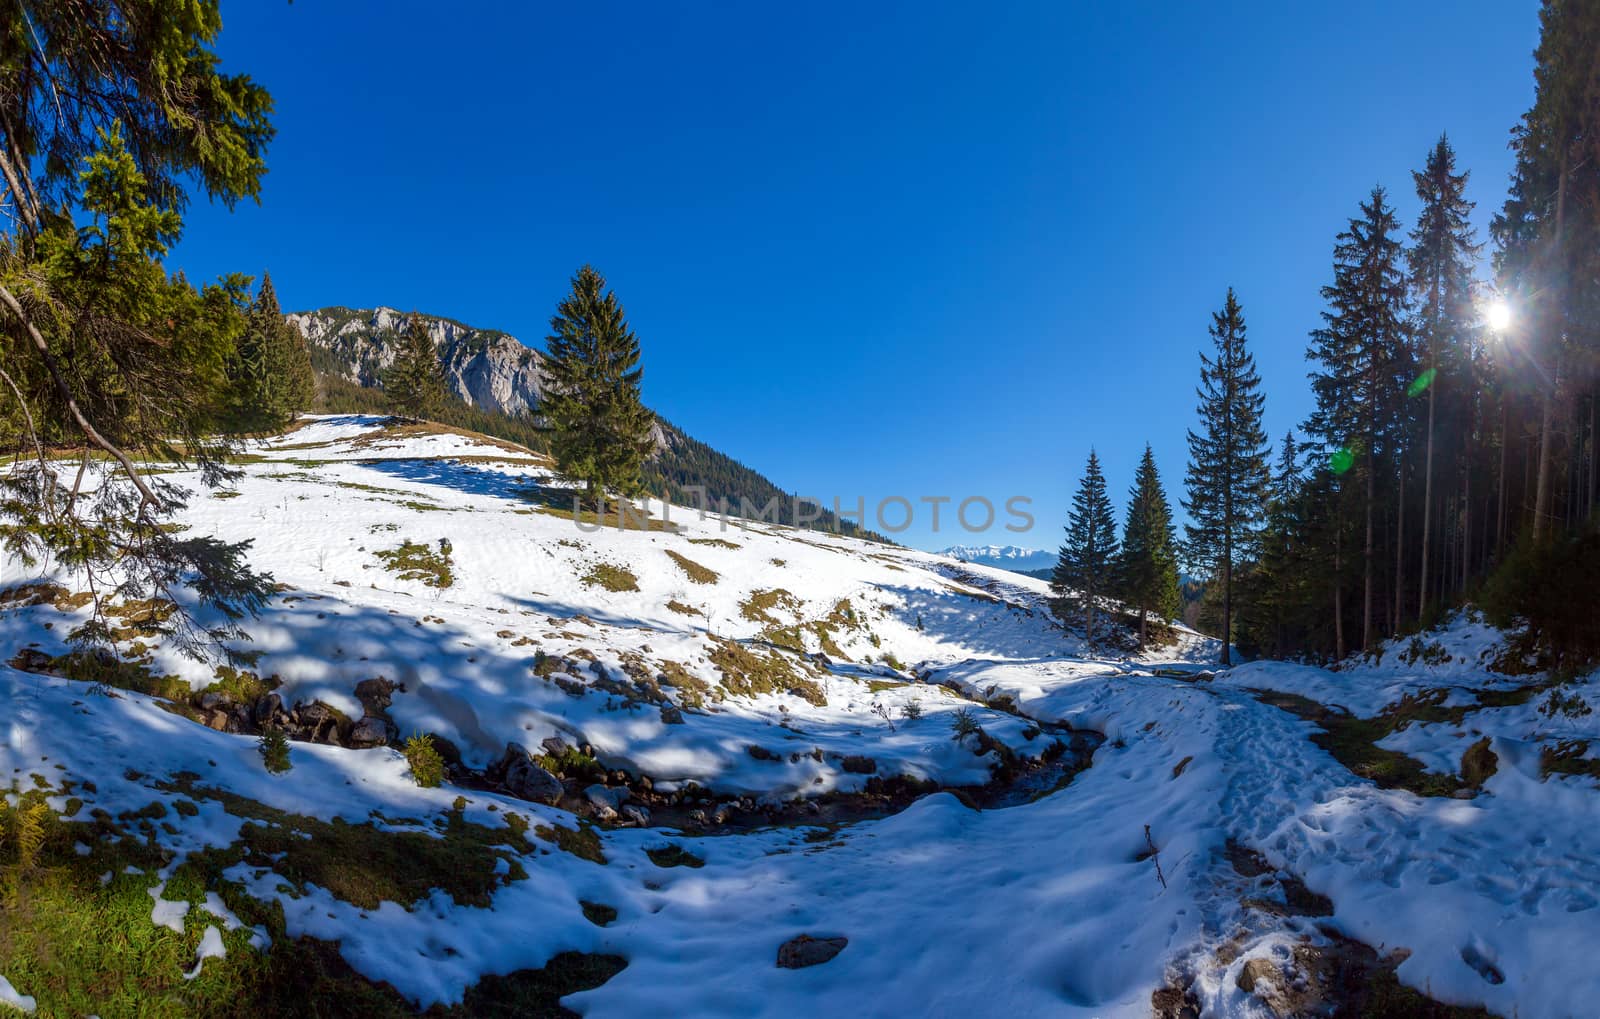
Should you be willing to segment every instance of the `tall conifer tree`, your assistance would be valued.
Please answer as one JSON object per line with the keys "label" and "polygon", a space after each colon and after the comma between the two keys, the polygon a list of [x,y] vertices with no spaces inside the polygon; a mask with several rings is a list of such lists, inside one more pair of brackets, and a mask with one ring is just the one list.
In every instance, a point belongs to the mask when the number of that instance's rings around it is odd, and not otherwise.
{"label": "tall conifer tree", "polygon": [[1118,549],[1113,510],[1107,494],[1105,479],[1095,452],[1091,451],[1069,518],[1066,541],[1060,550],[1051,583],[1054,610],[1063,621],[1075,610],[1084,617],[1086,640],[1092,645],[1094,640],[1097,599],[1110,593],[1115,577]]}
{"label": "tall conifer tree", "polygon": [[1231,664],[1234,570],[1249,553],[1263,514],[1267,475],[1268,442],[1262,424],[1265,401],[1253,355],[1248,348],[1242,309],[1230,287],[1221,311],[1215,313],[1209,331],[1214,347],[1212,356],[1201,353],[1201,377],[1198,389],[1200,432],[1188,432],[1190,460],[1186,477],[1187,498],[1183,504],[1192,519],[1186,527],[1186,552],[1191,563],[1221,585],[1223,665]]}
{"label": "tall conifer tree", "polygon": [[[1405,438],[1406,390],[1416,376],[1404,317],[1407,304],[1407,283],[1402,261],[1399,226],[1382,187],[1376,187],[1335,243],[1334,282],[1321,291],[1330,308],[1323,312],[1324,327],[1314,332],[1307,357],[1319,367],[1311,376],[1317,406],[1305,428],[1327,454],[1329,470],[1339,476],[1340,510],[1350,507],[1347,479],[1353,474],[1362,490],[1363,552],[1362,647],[1370,646],[1376,638],[1377,554],[1380,477],[1386,482],[1397,477]],[[1342,632],[1342,593],[1337,593],[1338,628]],[[1339,546],[1341,578],[1343,549]]]}
{"label": "tall conifer tree", "polygon": [[1431,573],[1435,519],[1435,453],[1441,409],[1452,449],[1460,449],[1471,432],[1468,410],[1471,405],[1470,343],[1475,315],[1472,308],[1472,266],[1479,250],[1469,218],[1474,206],[1464,196],[1469,174],[1455,172],[1455,153],[1443,135],[1428,155],[1424,169],[1411,175],[1422,207],[1407,256],[1414,305],[1413,336],[1422,371],[1414,385],[1426,390],[1427,407],[1424,440],[1424,480],[1421,554],[1418,578],[1418,618],[1426,611],[1434,578]]}
{"label": "tall conifer tree", "polygon": [[553,450],[562,473],[585,483],[588,501],[596,504],[610,488],[630,497],[642,489],[641,468],[654,447],[654,417],[641,401],[640,345],[614,292],[606,291],[606,281],[592,266],[584,265],[572,279],[569,295],[561,302],[551,323],[546,369],[548,384],[541,410],[553,434]]}
{"label": "tall conifer tree", "polygon": [[1151,447],[1147,444],[1129,496],[1118,568],[1118,592],[1124,603],[1136,610],[1139,622],[1139,641],[1142,648],[1147,641],[1147,614],[1156,612],[1162,628],[1181,610],[1171,508],[1161,483]]}
{"label": "tall conifer tree", "polygon": [[420,419],[436,414],[446,398],[445,373],[436,348],[423,319],[414,312],[409,318],[405,332],[399,337],[395,359],[383,376],[383,386],[396,413],[404,417]]}

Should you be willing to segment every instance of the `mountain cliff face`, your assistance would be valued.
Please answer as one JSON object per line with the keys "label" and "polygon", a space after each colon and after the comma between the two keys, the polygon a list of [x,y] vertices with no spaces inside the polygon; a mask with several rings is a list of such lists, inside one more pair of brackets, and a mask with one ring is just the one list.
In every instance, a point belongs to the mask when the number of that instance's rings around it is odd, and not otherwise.
{"label": "mountain cliff face", "polygon": [[[452,319],[421,315],[445,367],[449,387],[468,404],[487,411],[517,416],[538,405],[543,389],[542,356],[508,334],[494,330],[474,329]],[[333,307],[288,314],[285,319],[305,336],[320,370],[333,373],[361,386],[378,387],[383,372],[393,362],[396,336],[405,328],[409,314],[385,306],[370,310]]]}

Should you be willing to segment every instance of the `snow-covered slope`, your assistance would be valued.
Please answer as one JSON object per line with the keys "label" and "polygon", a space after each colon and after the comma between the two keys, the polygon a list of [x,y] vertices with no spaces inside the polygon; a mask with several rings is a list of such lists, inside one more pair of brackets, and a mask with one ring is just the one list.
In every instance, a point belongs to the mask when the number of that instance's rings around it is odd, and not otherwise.
{"label": "snow-covered slope", "polygon": [[[543,458],[471,436],[352,417],[316,420],[251,450],[236,490],[198,495],[181,522],[201,532],[255,540],[254,558],[283,588],[249,630],[278,704],[336,708],[340,744],[293,742],[288,774],[265,772],[253,733],[228,730],[266,703],[230,704],[216,673],[129,629],[120,650],[196,696],[178,708],[132,691],[100,697],[50,664],[84,610],[65,573],[25,577],[9,562],[0,596],[0,650],[36,672],[0,667],[0,767],[16,777],[9,803],[38,785],[94,868],[114,843],[116,817],[162,851],[113,881],[150,884],[153,919],[175,922],[192,957],[214,928],[223,966],[242,952],[272,951],[242,896],[282,907],[282,937],[334,940],[347,963],[418,1004],[458,1002],[487,975],[537,969],[565,951],[624,958],[620,973],[563,1001],[585,1015],[1145,1015],[1185,1003],[1216,1016],[1310,1015],[1353,992],[1328,974],[1354,957],[1440,1000],[1533,1018],[1586,1014],[1600,981],[1583,952],[1600,930],[1596,783],[1583,773],[1599,715],[1540,710],[1550,693],[1485,671],[1495,634],[1463,619],[1425,650],[1335,672],[1265,662],[1210,676],[1216,644],[1186,630],[1171,648],[1134,657],[1098,655],[1059,629],[1042,609],[1046,584],[999,569],[814,532],[730,525],[656,502],[645,530],[581,526]],[[481,862],[488,886],[472,896],[443,886],[373,903],[296,854],[320,839],[357,830],[373,840],[422,833]],[[1409,694],[1407,724],[1388,726],[1377,747],[1416,762],[1415,793],[1337,747],[1318,746],[1312,708],[1335,705],[1322,724],[1377,717]],[[597,759],[553,804],[530,801],[500,770],[508,743]],[[461,756],[444,787],[418,788],[396,744],[414,731],[437,734]],[[778,965],[802,935],[843,951],[804,969]],[[50,991],[1,958],[0,973],[48,1012]],[[222,867],[205,889],[179,880],[186,858]],[[364,720],[378,730],[376,746],[352,749]],[[1483,776],[1482,740],[1498,765]]]}

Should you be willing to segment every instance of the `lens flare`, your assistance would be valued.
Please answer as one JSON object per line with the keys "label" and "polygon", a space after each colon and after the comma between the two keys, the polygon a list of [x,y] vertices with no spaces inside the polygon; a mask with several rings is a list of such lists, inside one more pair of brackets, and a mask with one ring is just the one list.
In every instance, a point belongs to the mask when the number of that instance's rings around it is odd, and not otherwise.
{"label": "lens flare", "polygon": [[1355,455],[1350,448],[1346,447],[1334,451],[1330,456],[1329,461],[1330,468],[1336,475],[1341,475],[1349,471],[1355,462]]}
{"label": "lens flare", "polygon": [[1428,368],[1409,384],[1406,391],[1409,397],[1414,397],[1426,391],[1433,383],[1437,374],[1437,368]]}
{"label": "lens flare", "polygon": [[1511,326],[1513,317],[1511,307],[1504,300],[1494,300],[1486,310],[1486,320],[1491,329],[1498,333],[1503,333]]}

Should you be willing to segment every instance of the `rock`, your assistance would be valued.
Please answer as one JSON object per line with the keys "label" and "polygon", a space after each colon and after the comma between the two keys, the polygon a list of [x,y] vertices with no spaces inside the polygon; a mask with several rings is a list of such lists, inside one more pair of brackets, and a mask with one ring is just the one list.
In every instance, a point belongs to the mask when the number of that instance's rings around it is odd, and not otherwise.
{"label": "rock", "polygon": [[209,691],[199,695],[198,705],[201,709],[209,711],[214,709],[227,707],[231,702],[225,695],[214,691]]}
{"label": "rock", "polygon": [[268,693],[257,699],[253,707],[252,718],[256,726],[263,727],[271,723],[283,713],[282,701],[277,693]]}
{"label": "rock", "polygon": [[561,757],[572,747],[562,736],[552,736],[541,740],[541,746],[547,755],[553,757]]}
{"label": "rock", "polygon": [[306,739],[313,742],[324,743],[336,743],[341,742],[338,738],[339,725],[342,717],[337,710],[319,700],[296,707],[299,725],[305,730]]}
{"label": "rock", "polygon": [[622,806],[622,815],[629,821],[641,827],[649,826],[650,821],[650,813],[646,808],[632,804]]}
{"label": "rock", "polygon": [[389,738],[388,724],[385,718],[368,715],[359,720],[351,729],[346,745],[353,749],[362,749],[386,745]]}
{"label": "rock", "polygon": [[216,708],[209,710],[201,710],[201,719],[207,727],[219,731],[226,731],[230,715],[225,711]]}
{"label": "rock", "polygon": [[1279,972],[1275,964],[1264,958],[1253,958],[1246,961],[1235,982],[1241,991],[1253,992],[1258,982],[1265,981],[1273,981],[1278,978]]}
{"label": "rock", "polygon": [[781,761],[781,756],[776,753],[758,745],[751,744],[746,746],[746,751],[749,756],[757,760],[776,762]]}
{"label": "rock", "polygon": [[630,796],[629,790],[625,788],[613,788],[595,782],[584,790],[585,799],[594,807],[597,815],[603,820],[611,820],[616,817]]}
{"label": "rock", "polygon": [[814,938],[808,935],[801,935],[781,945],[777,955],[777,967],[795,969],[826,963],[838,955],[848,945],[848,938],[841,937]]}
{"label": "rock", "polygon": [[355,686],[354,695],[362,704],[367,715],[382,715],[391,705],[393,692],[401,687],[397,684],[382,676],[363,680]]}
{"label": "rock", "polygon": [[841,766],[845,772],[859,774],[871,774],[876,772],[877,768],[876,761],[869,757],[858,755],[851,755],[844,758]]}
{"label": "rock", "polygon": [[509,743],[503,756],[495,769],[502,775],[501,782],[508,793],[518,798],[550,805],[557,804],[564,792],[564,788],[557,777],[538,765],[525,747],[516,743]]}
{"label": "rock", "polygon": [[732,807],[728,804],[719,804],[713,810],[711,816],[712,823],[719,825],[726,824],[731,817]]}
{"label": "rock", "polygon": [[662,724],[677,725],[685,724],[681,710],[671,702],[667,701],[661,704],[659,711]]}

